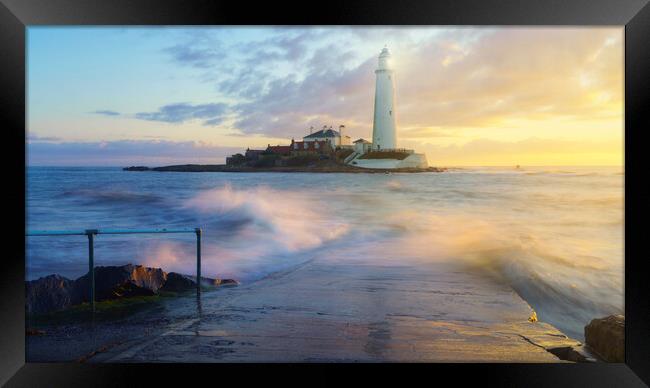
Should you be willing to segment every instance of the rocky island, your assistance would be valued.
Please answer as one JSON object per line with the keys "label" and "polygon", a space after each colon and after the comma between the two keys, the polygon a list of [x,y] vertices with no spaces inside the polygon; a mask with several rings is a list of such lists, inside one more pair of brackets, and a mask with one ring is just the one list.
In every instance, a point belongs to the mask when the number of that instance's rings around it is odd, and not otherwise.
{"label": "rocky island", "polygon": [[131,166],[123,168],[124,171],[147,171],[170,172],[236,172],[240,173],[257,172],[275,172],[286,173],[299,172],[322,173],[384,173],[410,173],[433,172],[443,172],[447,170],[446,168],[431,167],[423,168],[374,169],[369,169],[365,168],[341,165],[322,165],[300,166],[281,166],[261,167],[239,166],[215,165],[183,164],[185,165],[176,165],[156,167]]}
{"label": "rocky island", "polygon": [[[379,167],[371,168],[357,166],[350,158],[355,156],[361,158],[362,156],[347,148],[332,149],[326,141],[320,147],[309,149],[295,149],[296,142],[292,142],[292,146],[270,146],[263,150],[246,150],[245,154],[236,154],[227,158],[226,164],[187,164],[156,167],[138,166],[123,167],[124,171],[190,172],[281,172],[285,173],[294,172],[332,173],[400,173],[445,172],[447,168],[433,167],[408,167],[386,168]],[[409,155],[405,152],[390,152],[372,152],[372,154],[378,154],[388,157],[380,160],[392,160],[396,158],[405,158]]]}

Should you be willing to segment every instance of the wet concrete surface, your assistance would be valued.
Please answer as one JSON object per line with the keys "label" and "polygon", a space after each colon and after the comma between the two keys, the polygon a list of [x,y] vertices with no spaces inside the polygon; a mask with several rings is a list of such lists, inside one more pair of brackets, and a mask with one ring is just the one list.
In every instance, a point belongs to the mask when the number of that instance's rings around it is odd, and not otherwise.
{"label": "wet concrete surface", "polygon": [[512,289],[481,276],[465,273],[443,264],[412,266],[312,261],[285,272],[277,273],[251,284],[204,293],[198,301],[195,297],[173,298],[150,312],[143,312],[131,318],[122,328],[137,327],[140,320],[149,330],[136,329],[132,336],[110,346],[94,345],[102,350],[87,357],[86,362],[436,362],[562,362],[542,345],[574,343],[548,323],[527,321],[533,310]]}

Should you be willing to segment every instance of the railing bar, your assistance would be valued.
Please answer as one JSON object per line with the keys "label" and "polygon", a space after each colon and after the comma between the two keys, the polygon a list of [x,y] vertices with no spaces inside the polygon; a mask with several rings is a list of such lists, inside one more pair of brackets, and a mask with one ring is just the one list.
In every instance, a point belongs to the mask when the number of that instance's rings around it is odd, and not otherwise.
{"label": "railing bar", "polygon": [[[196,233],[195,229],[191,228],[185,229],[143,229],[139,230],[119,229],[104,229],[92,230],[92,234],[153,234],[176,233]],[[66,231],[64,230],[60,231],[56,230],[48,231],[39,230],[35,231],[27,231],[26,236],[44,236],[67,235],[84,235],[89,234],[90,231],[86,230],[74,231],[76,230]]]}
{"label": "railing bar", "polygon": [[100,229],[97,234],[152,234],[175,233],[195,233],[194,229],[182,230],[108,230]]}
{"label": "railing bar", "polygon": [[72,230],[27,231],[25,236],[50,236],[73,235],[84,235],[88,236],[89,276],[90,290],[89,297],[93,313],[95,312],[95,294],[94,261],[94,236],[100,234],[136,234],[191,233],[196,234],[196,250],[197,272],[197,295],[200,295],[201,289],[201,240],[202,230],[199,228],[182,228],[172,229],[160,228],[158,229],[137,229],[133,230],[123,229],[87,229],[82,231]]}
{"label": "railing bar", "polygon": [[87,233],[84,231],[29,231],[25,233],[28,236],[42,236],[61,235],[84,235]]}

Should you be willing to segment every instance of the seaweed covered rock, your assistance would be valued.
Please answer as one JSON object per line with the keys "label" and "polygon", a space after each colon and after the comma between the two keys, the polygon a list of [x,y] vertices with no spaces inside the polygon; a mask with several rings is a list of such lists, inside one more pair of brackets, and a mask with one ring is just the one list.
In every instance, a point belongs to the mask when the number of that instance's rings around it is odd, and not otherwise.
{"label": "seaweed covered rock", "polygon": [[216,279],[215,281],[215,285],[222,286],[235,286],[240,285],[238,284],[240,283],[233,279]]}
{"label": "seaweed covered rock", "polygon": [[[162,291],[181,292],[196,288],[196,280],[194,276],[172,272],[168,274],[159,268],[153,268],[136,265],[129,264],[122,266],[111,266],[95,267],[95,300],[99,301],[139,296],[150,296],[155,295]],[[90,283],[88,273],[76,280],[71,280],[58,275],[51,275],[35,280],[26,282],[26,312],[39,314],[63,310],[71,306],[90,301]],[[203,287],[237,286],[238,282],[232,279],[217,279],[201,277],[201,283]]]}
{"label": "seaweed covered rock", "polygon": [[167,275],[167,279],[165,283],[161,289],[162,291],[177,292],[185,291],[196,288],[196,281],[191,279],[189,276],[180,274],[178,273],[172,272]]}
{"label": "seaweed covered rock", "polygon": [[[147,296],[156,294],[166,281],[167,274],[159,268],[151,268],[138,265],[129,264],[122,266],[115,266],[97,267],[94,269],[95,273],[95,299],[98,301],[123,297],[142,296]],[[89,300],[89,276],[86,274],[75,281],[73,304],[81,303]]]}
{"label": "seaweed covered rock", "polygon": [[[196,288],[196,276],[181,274],[172,272],[167,275],[167,280],[161,290],[164,291],[178,292],[185,291]],[[226,286],[235,286],[239,284],[235,279],[217,279],[201,277],[201,285],[205,287]]]}

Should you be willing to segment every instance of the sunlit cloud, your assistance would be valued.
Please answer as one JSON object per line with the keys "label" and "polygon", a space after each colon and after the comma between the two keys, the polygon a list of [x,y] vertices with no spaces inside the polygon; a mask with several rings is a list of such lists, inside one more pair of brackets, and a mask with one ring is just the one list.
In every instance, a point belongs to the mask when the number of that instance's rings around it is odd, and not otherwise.
{"label": "sunlit cloud", "polygon": [[[567,141],[599,147],[596,143],[622,144],[618,150],[611,146],[607,150],[609,160],[622,160],[623,104],[623,30],[619,28],[416,28],[399,27],[266,28],[222,27],[156,31],[137,38],[153,46],[150,68],[161,74],[159,84],[142,87],[141,105],[133,104],[125,107],[110,103],[117,110],[87,110],[99,116],[120,118],[100,123],[107,128],[83,135],[85,141],[98,141],[122,127],[129,128],[128,138],[140,139],[153,135],[170,136],[177,141],[229,139],[228,146],[247,147],[253,138],[271,141],[303,137],[310,127],[345,125],[349,136],[370,138],[372,129],[375,70],[378,53],[385,44],[390,48],[394,58],[397,102],[398,145],[411,147],[442,163],[475,163],[478,154],[488,160],[495,159],[471,145],[482,141],[512,144],[517,150],[542,164],[551,158],[555,163],[575,161],[550,144]],[[38,114],[32,121],[38,134],[66,138],[67,128],[55,119]],[[135,120],[172,124],[186,131],[165,127],[141,129],[127,122]],[[585,163],[601,161],[602,150],[581,154]],[[542,150],[524,139],[543,139],[550,148]],[[95,106],[107,106],[109,99],[99,92]],[[188,130],[192,123],[205,127],[206,131]],[[78,141],[81,132],[77,129],[73,140]]]}

